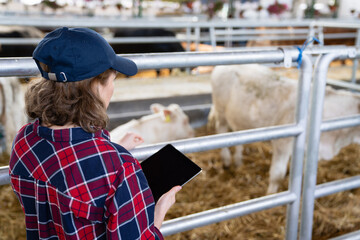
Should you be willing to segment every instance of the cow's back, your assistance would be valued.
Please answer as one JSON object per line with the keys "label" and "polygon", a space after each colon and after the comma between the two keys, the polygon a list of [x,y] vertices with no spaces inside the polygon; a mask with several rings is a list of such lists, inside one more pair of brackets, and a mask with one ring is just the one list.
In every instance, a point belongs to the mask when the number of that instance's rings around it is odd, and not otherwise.
{"label": "cow's back", "polygon": [[217,66],[214,70],[212,75],[213,103],[217,113],[217,117],[224,117],[232,130],[240,130],[289,123],[293,121],[295,115],[294,111],[296,99],[296,92],[297,82],[293,80],[280,79],[278,75],[272,70],[262,65],[254,64],[250,65]]}

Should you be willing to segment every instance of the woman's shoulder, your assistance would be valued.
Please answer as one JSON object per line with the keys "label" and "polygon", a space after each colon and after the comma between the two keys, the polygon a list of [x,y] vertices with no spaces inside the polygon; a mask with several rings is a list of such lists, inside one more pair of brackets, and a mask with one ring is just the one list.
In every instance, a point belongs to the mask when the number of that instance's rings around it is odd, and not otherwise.
{"label": "woman's shoulder", "polygon": [[132,155],[129,151],[122,146],[116,143],[115,143],[103,138],[99,138],[98,140],[97,138],[99,149],[104,157],[109,156],[107,157],[114,158],[118,158],[123,165],[126,162],[137,164],[138,164],[138,162]]}
{"label": "woman's shoulder", "polygon": [[18,140],[23,138],[28,135],[32,132],[33,132],[34,128],[34,124],[32,123],[27,123],[18,130],[16,135],[15,138],[15,142],[19,141]]}

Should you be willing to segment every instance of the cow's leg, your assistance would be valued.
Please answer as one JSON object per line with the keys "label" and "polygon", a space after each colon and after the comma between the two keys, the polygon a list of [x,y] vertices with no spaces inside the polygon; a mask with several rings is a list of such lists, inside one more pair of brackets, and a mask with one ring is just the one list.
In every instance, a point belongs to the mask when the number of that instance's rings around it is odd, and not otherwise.
{"label": "cow's leg", "polygon": [[272,140],[273,153],[272,158],[269,176],[269,186],[267,192],[267,194],[277,193],[280,182],[284,179],[287,169],[287,165],[291,154],[292,148],[292,141],[288,138],[282,138],[284,139],[280,139]]}
{"label": "cow's leg", "polygon": [[[229,167],[231,163],[231,153],[229,148],[222,148],[220,153],[225,167]],[[224,133],[228,132],[228,127],[225,125],[221,125],[216,127],[217,129],[217,133]]]}
{"label": "cow's leg", "polygon": [[328,160],[332,159],[335,155],[336,150],[335,149],[336,136],[336,132],[330,132],[328,133],[323,133],[320,139],[319,148],[319,159],[324,160]]}
{"label": "cow's leg", "polygon": [[236,166],[238,166],[242,165],[243,147],[243,145],[237,145],[235,148],[234,159],[234,163],[235,161]]}
{"label": "cow's leg", "polygon": [[[214,106],[212,106],[209,116],[209,117],[211,120],[215,120],[215,127],[217,134],[229,132],[228,131],[228,127],[226,119],[224,118],[222,114],[218,114],[218,113]],[[222,148],[220,152],[221,157],[223,161],[225,167],[229,167],[231,163],[231,153],[229,149],[230,148]]]}

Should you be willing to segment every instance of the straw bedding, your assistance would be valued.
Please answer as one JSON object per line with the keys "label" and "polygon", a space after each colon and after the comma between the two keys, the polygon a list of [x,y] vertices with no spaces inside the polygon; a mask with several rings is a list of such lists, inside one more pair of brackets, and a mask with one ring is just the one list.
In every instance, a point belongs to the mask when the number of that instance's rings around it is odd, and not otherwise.
{"label": "straw bedding", "polygon": [[[228,168],[223,168],[218,149],[205,152],[187,154],[203,168],[203,172],[185,186],[177,195],[177,201],[168,213],[167,219],[178,217],[258,197],[264,196],[268,183],[268,172],[272,154],[270,142],[245,145],[243,165],[239,167],[232,166]],[[224,240],[237,239],[285,239],[286,207],[282,206],[272,209],[244,216],[166,237],[167,240],[198,239]],[[323,240],[360,229],[360,188],[328,196],[315,201],[313,239]],[[0,240],[8,240],[25,239],[24,216],[16,198],[9,185],[0,187]],[[353,144],[345,148],[331,161],[320,161],[317,182],[322,183],[356,175],[360,175],[360,145]],[[205,127],[197,130],[198,136],[209,134]],[[280,192],[287,189],[288,179],[286,178],[280,188]],[[2,165],[7,165],[7,158],[2,159]]]}

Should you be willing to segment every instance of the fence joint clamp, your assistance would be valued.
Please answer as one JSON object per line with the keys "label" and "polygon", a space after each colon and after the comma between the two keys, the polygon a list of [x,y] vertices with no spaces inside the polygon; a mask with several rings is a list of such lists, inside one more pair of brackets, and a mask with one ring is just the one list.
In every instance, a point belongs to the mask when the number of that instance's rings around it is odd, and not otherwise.
{"label": "fence joint clamp", "polygon": [[349,48],[348,51],[348,57],[351,58],[355,58],[357,54],[356,48]]}
{"label": "fence joint clamp", "polygon": [[284,67],[287,68],[291,68],[292,64],[292,57],[290,49],[286,49],[286,48],[279,47],[278,49],[282,50],[284,54]]}

